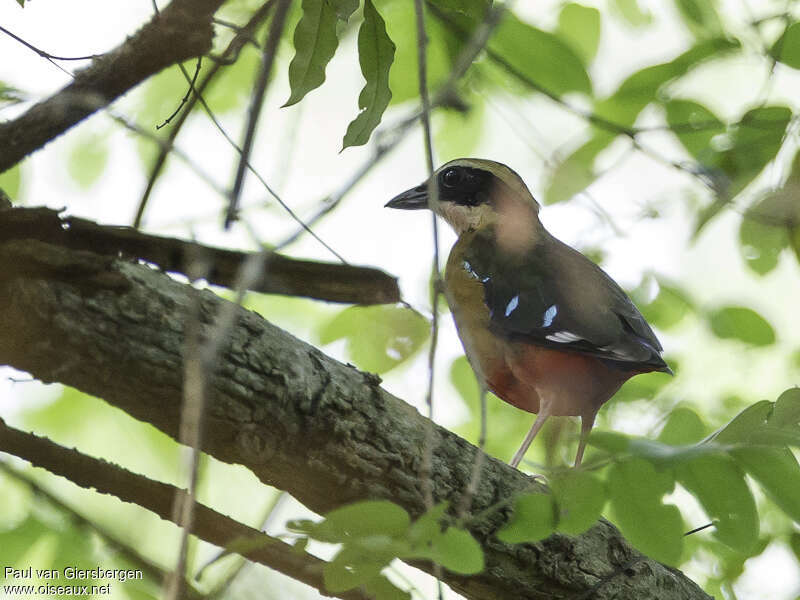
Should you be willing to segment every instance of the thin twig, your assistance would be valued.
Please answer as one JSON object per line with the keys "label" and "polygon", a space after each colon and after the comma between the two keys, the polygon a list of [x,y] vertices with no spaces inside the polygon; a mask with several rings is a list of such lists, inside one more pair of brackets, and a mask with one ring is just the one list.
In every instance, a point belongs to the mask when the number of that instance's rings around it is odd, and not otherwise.
{"label": "thin twig", "polygon": [[[435,210],[438,206],[438,188],[434,176],[434,161],[430,119],[431,108],[427,85],[427,63],[426,59],[427,37],[425,28],[423,0],[415,0],[417,44],[418,81],[422,110],[423,139],[428,173],[428,206],[431,211],[433,243],[433,252],[431,280],[431,303],[432,307],[431,330],[431,339],[428,356],[428,379],[426,395],[426,402],[428,410],[428,420],[420,474],[424,501],[427,511],[433,508],[433,483],[432,479],[433,447],[435,441],[434,418],[434,402],[435,360],[438,338],[438,302],[442,289],[440,270],[438,222]],[[434,566],[434,573],[437,583],[439,600],[443,599],[443,590],[441,582],[441,567],[437,562]]]}
{"label": "thin twig", "polygon": [[433,409],[434,367],[438,336],[438,302],[442,287],[440,268],[438,223],[435,210],[438,206],[438,189],[434,176],[434,165],[433,148],[430,121],[430,102],[427,85],[427,65],[426,58],[427,36],[424,23],[423,0],[415,0],[415,5],[418,58],[419,90],[422,107],[421,119],[423,128],[423,138],[428,176],[428,201],[432,216],[433,256],[431,279],[432,326],[430,347],[428,357],[428,384],[426,394],[426,404],[428,409],[429,427],[422,464],[423,493],[426,506],[429,510],[433,505],[432,491],[433,425]]}
{"label": "thin twig", "polygon": [[[261,184],[268,192],[279,204],[290,217],[296,222],[319,243],[342,263],[346,265],[349,264],[344,258],[308,226],[294,211],[277,193],[267,182],[264,178],[248,160],[245,164],[247,169],[256,177]],[[210,120],[232,148],[242,155],[243,151],[221,124],[201,94],[196,94],[198,101],[205,111]]]}
{"label": "thin twig", "polygon": [[101,56],[100,54],[95,54],[76,57],[67,57],[57,56],[46,52],[36,47],[0,25],[0,31],[4,33],[16,41],[29,49],[52,64],[60,70],[71,77],[75,77],[72,73],[65,69],[60,65],[55,62],[56,60],[69,61],[91,60]]}
{"label": "thin twig", "polygon": [[241,147],[241,153],[233,186],[231,191],[228,208],[224,224],[225,229],[229,228],[232,222],[237,219],[237,210],[244,180],[247,165],[250,157],[256,129],[263,104],[267,86],[274,61],[279,41],[282,35],[291,0],[279,0],[271,22],[266,42],[263,49],[261,63],[255,86],[252,94],[244,140]]}
{"label": "thin twig", "polygon": [[[175,496],[175,513],[180,515],[178,524],[183,528],[179,556],[175,571],[167,586],[165,596],[169,600],[175,600],[181,596],[185,575],[189,533],[193,527],[195,496],[198,482],[200,450],[202,441],[206,401],[207,374],[213,371],[219,354],[235,325],[237,310],[242,304],[248,289],[261,277],[266,257],[265,251],[250,256],[242,265],[235,289],[236,296],[234,302],[225,304],[218,316],[207,340],[201,341],[201,317],[200,296],[198,296],[187,326],[184,366],[184,405],[182,410],[179,440],[190,450],[190,482],[187,494]],[[208,268],[207,264],[198,261],[196,268],[189,275],[191,279],[203,278]]]}
{"label": "thin twig", "polygon": [[[238,566],[220,582],[215,587],[207,596],[207,600],[214,600],[224,597],[231,586],[239,575],[250,563],[245,559],[240,557]],[[269,524],[281,504],[290,497],[286,491],[281,491],[276,494],[267,507],[260,530],[266,533]],[[215,557],[203,566],[204,569],[225,556],[232,553],[227,550],[223,550]],[[199,579],[200,571],[195,578]]]}
{"label": "thin twig", "polygon": [[[202,57],[198,57],[196,63],[195,71],[184,96],[179,104],[173,112],[160,124],[155,127],[159,130],[170,123],[173,119],[187,103],[198,77],[202,63]],[[179,66],[185,75],[185,69],[182,65]]]}
{"label": "thin twig", "polygon": [[[180,148],[174,145],[170,145],[165,139],[140,126],[128,117],[114,111],[109,108],[105,112],[112,120],[128,129],[134,133],[155,143],[163,150],[170,151],[181,160],[205,183],[214,191],[222,196],[227,196],[226,190],[196,163],[192,160],[190,156]],[[181,220],[182,224],[186,220]]]}
{"label": "thin twig", "polygon": [[[133,227],[138,229],[141,225],[144,213],[156,182],[162,171],[168,155],[179,132],[198,101],[224,65],[222,61],[217,61],[210,68],[198,86],[192,86],[195,93],[188,101],[184,111],[180,115],[167,136],[165,143],[155,160],[151,169],[145,189],[138,204],[133,223]],[[221,57],[226,58],[238,55],[241,48],[246,44],[247,40],[268,15],[275,1],[269,0],[262,5],[234,37],[223,52]]]}

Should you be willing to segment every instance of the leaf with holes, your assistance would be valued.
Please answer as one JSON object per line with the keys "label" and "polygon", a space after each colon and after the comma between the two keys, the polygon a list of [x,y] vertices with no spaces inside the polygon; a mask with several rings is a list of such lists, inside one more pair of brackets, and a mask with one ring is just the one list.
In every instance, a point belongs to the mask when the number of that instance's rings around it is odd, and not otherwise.
{"label": "leaf with holes", "polygon": [[383,373],[399,365],[420,350],[430,331],[429,322],[417,312],[404,307],[388,305],[377,305],[365,307],[357,306],[346,308],[324,326],[319,333],[320,343],[327,344],[340,339],[346,339],[348,356],[358,367],[372,372]]}

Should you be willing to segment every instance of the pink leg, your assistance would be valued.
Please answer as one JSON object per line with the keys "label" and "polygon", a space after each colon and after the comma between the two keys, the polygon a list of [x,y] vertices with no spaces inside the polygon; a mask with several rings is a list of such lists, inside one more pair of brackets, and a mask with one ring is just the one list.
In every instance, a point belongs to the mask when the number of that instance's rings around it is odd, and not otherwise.
{"label": "pink leg", "polygon": [[575,461],[575,466],[576,468],[580,466],[589,434],[593,426],[596,415],[596,411],[582,416],[581,417],[581,431],[578,449]]}
{"label": "pink leg", "polygon": [[550,414],[549,405],[542,402],[540,408],[540,410],[530,430],[524,440],[521,446],[515,454],[509,465],[515,468],[521,461],[528,448]]}

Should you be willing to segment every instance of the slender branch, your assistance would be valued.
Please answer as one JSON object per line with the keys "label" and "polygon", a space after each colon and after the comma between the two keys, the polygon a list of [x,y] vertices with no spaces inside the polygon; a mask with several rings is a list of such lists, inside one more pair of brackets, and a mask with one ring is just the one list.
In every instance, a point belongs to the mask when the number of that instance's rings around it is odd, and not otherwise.
{"label": "slender branch", "polygon": [[241,149],[241,154],[230,196],[229,204],[224,224],[225,228],[229,228],[232,222],[237,219],[237,208],[242,189],[247,165],[249,161],[256,130],[266,91],[267,86],[277,50],[277,47],[282,35],[291,0],[278,0],[278,4],[271,22],[267,39],[263,49],[261,64],[251,99],[244,139]]}
{"label": "slender branch", "polygon": [[0,137],[3,141],[0,151],[0,172],[5,171],[33,152],[146,79],[168,66],[205,53],[210,49],[213,35],[211,17],[223,0],[174,0],[171,4],[136,33],[115,49],[93,60],[89,67],[77,73],[71,83],[47,99],[38,103],[16,119],[0,124]]}
{"label": "slender branch", "polygon": [[257,28],[269,14],[275,0],[269,0],[263,4],[233,38],[222,54],[222,60],[214,62],[199,84],[193,87],[194,93],[187,103],[186,107],[170,130],[164,145],[153,163],[145,189],[137,207],[133,222],[133,227],[138,229],[141,225],[145,211],[157,179],[162,171],[168,155],[180,130],[198,101],[227,61],[237,56]]}
{"label": "slender branch", "polygon": [[[427,85],[427,63],[426,58],[427,36],[424,24],[424,12],[422,0],[415,0],[417,43],[418,84],[422,107],[421,120],[423,128],[423,139],[428,177],[428,201],[432,217],[433,255],[431,278],[431,303],[432,307],[431,332],[431,339],[428,356],[428,375],[426,397],[429,422],[433,423],[433,395],[435,370],[434,366],[438,339],[438,303],[442,288],[440,268],[438,224],[437,217],[434,211],[438,206],[438,187],[434,178],[435,171],[430,122],[430,103]],[[433,506],[432,489],[432,475],[433,435],[432,426],[429,425],[420,473],[426,505],[429,510]]]}
{"label": "slender branch", "polygon": [[[132,132],[156,144],[160,149],[168,153],[171,152],[187,165],[202,181],[218,194],[225,196],[227,193],[219,183],[217,182],[195,162],[191,158],[185,151],[150,131],[140,126],[129,118],[108,108],[106,114],[115,122],[126,128]],[[185,218],[180,221],[185,223]]]}
{"label": "slender branch", "polygon": [[[234,288],[241,266],[254,254],[212,247],[173,238],[144,234],[130,227],[104,226],[76,217],[60,216],[58,212],[47,208],[20,208],[0,211],[0,239],[38,240],[75,249],[87,250],[112,257],[123,256],[155,264],[165,271],[187,273],[189,264],[203,256],[212,266],[206,278],[209,283]],[[309,297],[334,302],[365,304],[393,303],[400,301],[400,293],[395,277],[373,268],[296,259],[267,251],[261,275],[249,289],[257,292]]]}
{"label": "slender branch", "polygon": [[[161,124],[156,126],[157,131],[158,130],[169,124],[187,103],[198,77],[202,63],[202,57],[198,57],[196,61],[196,65],[194,74],[191,79],[187,91],[179,104],[176,108]],[[183,73],[186,74],[185,70],[182,64],[178,65]]]}
{"label": "slender branch", "polygon": [[[61,446],[47,439],[11,428],[0,418],[0,451],[15,455],[85,488],[94,488],[98,493],[112,495],[126,502],[133,503],[154,513],[166,521],[178,522],[172,512],[172,498],[187,495],[185,490],[135,474],[116,465]],[[198,502],[191,533],[212,544],[230,549],[255,562],[262,564],[315,588],[323,595],[332,596],[324,587],[322,571],[325,562],[304,551],[300,551],[282,541],[243,524]],[[367,600],[367,596],[357,589],[334,596],[348,600]]]}

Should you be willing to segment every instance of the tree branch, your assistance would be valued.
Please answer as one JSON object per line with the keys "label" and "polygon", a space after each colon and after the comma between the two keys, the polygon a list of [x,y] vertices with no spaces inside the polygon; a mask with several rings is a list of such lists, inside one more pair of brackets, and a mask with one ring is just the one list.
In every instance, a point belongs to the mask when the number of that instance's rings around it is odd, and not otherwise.
{"label": "tree branch", "polygon": [[0,174],[99,109],[104,107],[136,85],[170,65],[204,54],[210,50],[213,36],[212,17],[224,0],[174,0],[171,4],[115,49],[93,60],[90,66],[77,73],[73,81],[57,93],[31,107],[28,111],[12,121],[0,123]]}
{"label": "tree branch", "polygon": [[[425,510],[419,475],[427,421],[410,406],[379,387],[379,378],[329,358],[251,312],[236,307],[236,324],[213,372],[208,374],[208,427],[203,449],[218,459],[248,466],[264,483],[286,490],[319,514],[353,501],[368,498],[389,498],[417,517]],[[175,281],[153,269],[102,256],[24,240],[10,240],[0,246],[0,360],[47,382],[58,381],[99,397],[176,438],[180,416],[184,338],[188,311],[199,304],[200,330],[207,337],[224,300]],[[510,518],[507,506],[497,508],[498,503],[536,485],[527,476],[488,456],[470,507],[469,529],[484,548],[486,569],[475,577],[443,572],[443,581],[467,598],[486,600],[514,598],[536,599],[590,596],[594,599],[635,598],[642,600],[710,599],[680,572],[647,558],[632,548],[609,522],[602,520],[580,536],[557,534],[535,544],[507,545],[493,535]],[[434,425],[433,498],[457,506],[469,483],[476,448],[449,431]],[[43,266],[35,273],[13,267],[33,252]],[[432,564],[414,564],[431,573]]]}
{"label": "tree branch", "polygon": [[[193,260],[202,259],[212,265],[205,277],[210,283],[233,288],[241,266],[253,254],[208,246],[173,238],[144,234],[133,228],[121,226],[104,226],[79,217],[60,216],[58,211],[42,207],[32,208],[19,208],[0,210],[0,240],[18,239],[37,240],[74,249],[85,250],[108,256],[122,256],[154,263],[165,271],[187,273],[187,268]],[[394,303],[401,300],[396,278],[378,269],[368,267],[295,259],[273,252],[265,257],[263,275],[248,288],[257,292],[307,297],[333,302],[364,304]],[[25,267],[20,264],[12,267],[16,270],[32,267],[29,260]]]}
{"label": "tree branch", "polygon": [[[99,493],[112,495],[151,511],[163,519],[177,524],[178,519],[173,510],[173,498],[187,495],[186,490],[133,473],[113,464],[61,446],[47,439],[9,427],[0,418],[0,450],[13,454],[87,489],[93,488]],[[325,595],[332,595],[325,591],[322,574],[324,561],[304,551],[300,551],[280,540],[239,522],[197,502],[191,532],[205,541],[231,550],[313,587]],[[367,600],[367,596],[358,590],[335,596],[348,600]],[[194,599],[200,595],[190,588],[183,596]]]}

